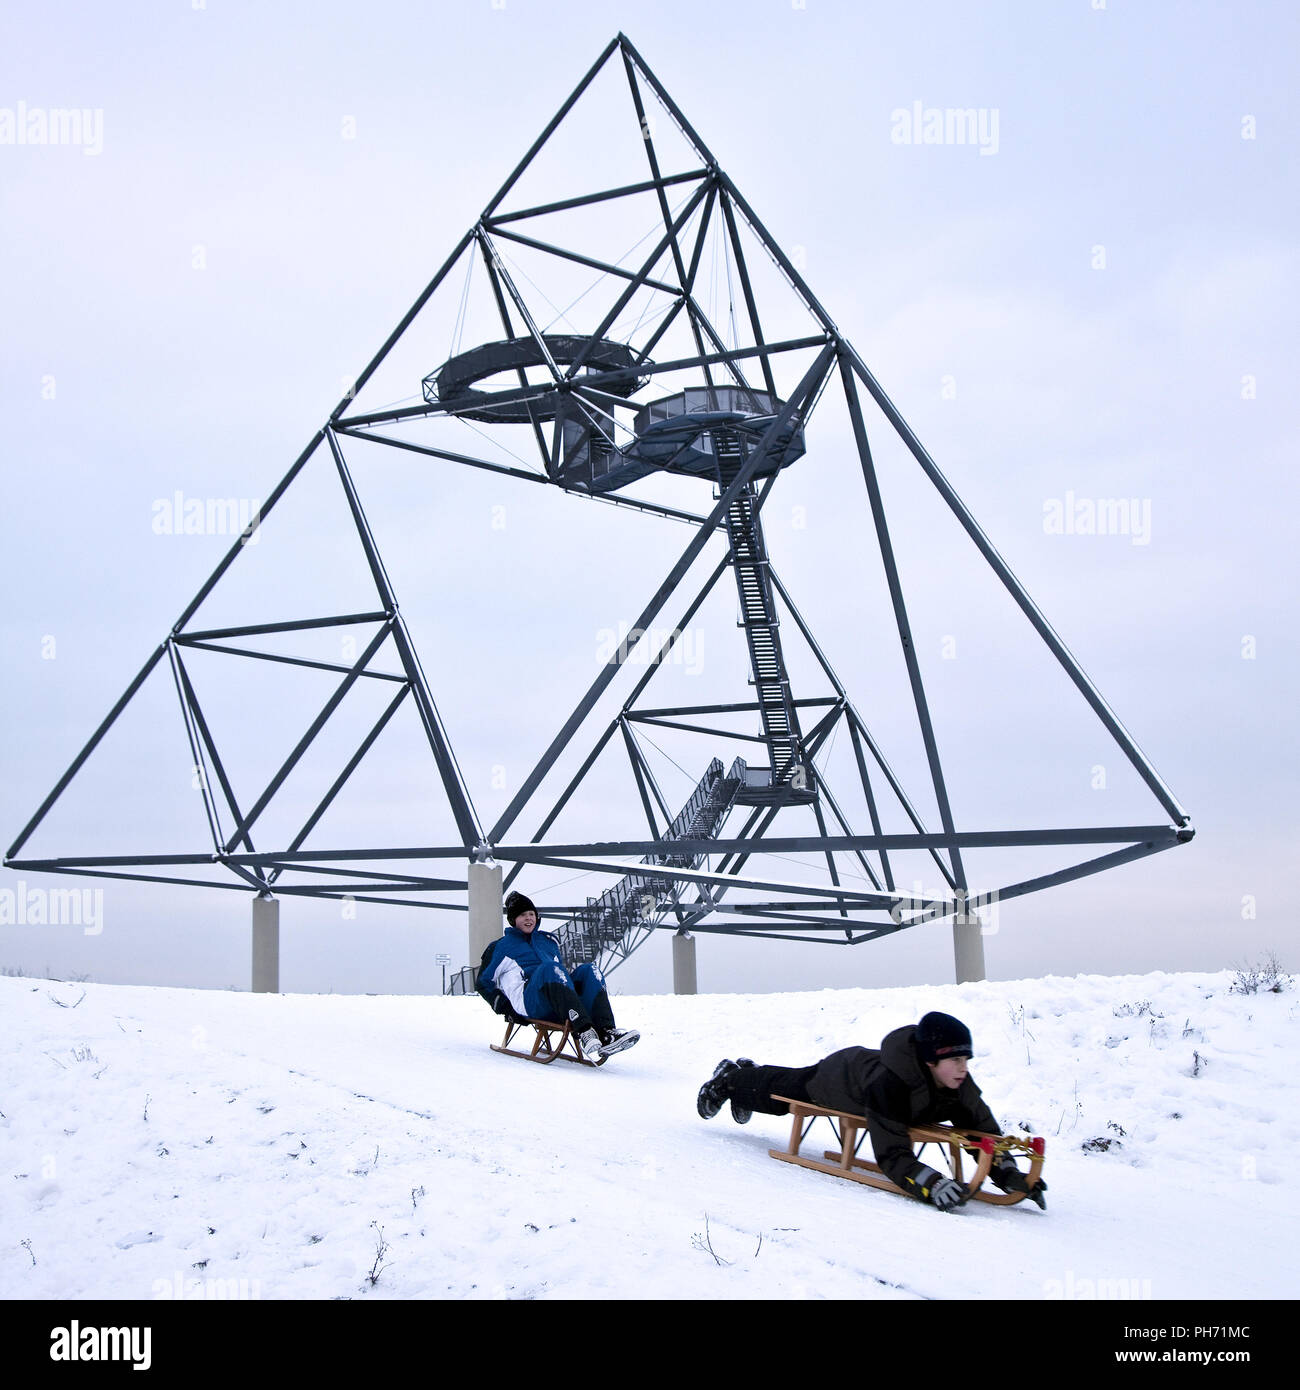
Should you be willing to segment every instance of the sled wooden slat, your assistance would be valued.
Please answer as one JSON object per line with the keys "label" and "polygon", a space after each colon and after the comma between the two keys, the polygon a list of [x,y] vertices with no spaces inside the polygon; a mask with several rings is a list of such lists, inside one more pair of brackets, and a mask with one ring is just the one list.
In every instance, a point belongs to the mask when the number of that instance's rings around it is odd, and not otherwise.
{"label": "sled wooden slat", "polygon": [[[902,1195],[901,1188],[883,1174],[877,1163],[856,1156],[867,1131],[867,1118],[780,1096],[772,1098],[789,1106],[792,1119],[790,1142],[786,1150],[769,1149],[771,1157]],[[991,1169],[995,1154],[980,1149],[973,1173],[968,1181],[963,1174],[963,1153],[986,1138],[999,1138],[976,1131],[960,1130],[942,1125],[909,1128],[909,1136],[914,1145],[938,1144],[947,1147],[952,1177],[966,1186],[969,1198],[992,1204],[1011,1205],[1023,1200],[1028,1193],[983,1192],[981,1188]],[[821,1117],[830,1121],[840,1140],[839,1150],[825,1150],[820,1160],[801,1153],[801,1146],[814,1122]],[[1026,1178],[1029,1188],[1038,1181],[1045,1155],[1034,1151]]]}
{"label": "sled wooden slat", "polygon": [[[569,1023],[556,1023],[543,1020],[508,1018],[502,1045],[491,1044],[491,1050],[547,1065],[559,1059],[590,1067],[600,1067],[608,1059],[602,1056],[597,1060],[590,1060],[583,1055]],[[510,1045],[521,1031],[529,1028],[536,1030],[530,1051],[524,1051]],[[525,1039],[519,1039],[520,1046],[527,1044]]]}

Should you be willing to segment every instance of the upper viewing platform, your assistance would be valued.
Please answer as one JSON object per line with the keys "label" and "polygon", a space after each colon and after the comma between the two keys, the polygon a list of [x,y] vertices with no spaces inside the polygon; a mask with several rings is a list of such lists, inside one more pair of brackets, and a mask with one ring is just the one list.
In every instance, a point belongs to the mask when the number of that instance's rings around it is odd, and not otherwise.
{"label": "upper viewing platform", "polygon": [[[716,438],[720,434],[740,444],[746,453],[756,446],[785,404],[770,394],[738,386],[695,386],[645,405],[638,411],[633,424],[633,440],[619,450],[579,420],[564,420],[565,460],[562,479],[567,483],[582,483],[596,493],[608,493],[660,470],[717,480],[718,472]],[[805,452],[803,429],[797,422],[789,423],[776,441],[776,448],[756,467],[754,477],[771,474],[787,466]]]}

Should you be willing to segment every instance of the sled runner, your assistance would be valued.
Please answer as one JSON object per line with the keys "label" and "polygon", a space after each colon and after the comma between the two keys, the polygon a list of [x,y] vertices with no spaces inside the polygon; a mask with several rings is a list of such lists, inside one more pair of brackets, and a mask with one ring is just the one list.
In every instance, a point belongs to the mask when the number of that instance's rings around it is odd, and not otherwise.
{"label": "sled runner", "polygon": [[[558,1059],[574,1062],[584,1066],[597,1067],[603,1065],[608,1057],[602,1055],[597,1059],[588,1059],[582,1054],[570,1023],[557,1023],[541,1020],[519,1018],[507,1015],[505,1036],[501,1045],[492,1044],[492,1050],[548,1065]],[[524,1051],[510,1046],[520,1032],[528,1027],[536,1031],[530,1051]],[[521,1046],[526,1044],[526,1037],[519,1040]]]}
{"label": "sled runner", "polygon": [[[789,1105],[792,1120],[791,1140],[786,1150],[769,1149],[771,1157],[900,1194],[905,1195],[873,1162],[856,1156],[867,1133],[866,1118],[781,1096],[772,1097]],[[1027,1153],[1032,1160],[1025,1180],[1031,1189],[1039,1179],[1045,1156],[1045,1142],[1042,1137],[996,1136],[935,1125],[909,1128],[909,1135],[920,1153],[928,1143],[947,1148],[952,1178],[966,1185],[969,1198],[993,1204],[1010,1205],[1023,1200],[1027,1193],[980,1191],[998,1154]],[[827,1118],[841,1144],[838,1151],[825,1150],[821,1160],[800,1153],[801,1144],[818,1118]],[[975,1170],[968,1181],[963,1175],[963,1150],[979,1150]]]}

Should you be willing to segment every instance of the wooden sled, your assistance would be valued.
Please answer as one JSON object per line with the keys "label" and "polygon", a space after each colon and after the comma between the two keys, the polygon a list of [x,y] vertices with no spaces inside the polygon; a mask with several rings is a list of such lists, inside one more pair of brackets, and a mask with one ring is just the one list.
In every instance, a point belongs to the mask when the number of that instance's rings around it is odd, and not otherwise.
{"label": "wooden sled", "polygon": [[[863,1117],[780,1096],[772,1097],[787,1104],[793,1117],[790,1143],[786,1150],[769,1149],[769,1154],[774,1158],[903,1195],[907,1195],[872,1162],[856,1156],[867,1133],[867,1120]],[[1026,1178],[1028,1188],[1039,1180],[1045,1157],[1045,1140],[1041,1137],[997,1136],[940,1125],[909,1128],[909,1136],[921,1153],[928,1143],[947,1148],[951,1177],[967,1186],[968,1198],[992,1204],[1009,1205],[1023,1201],[1027,1193],[986,1192],[981,1190],[999,1153],[1029,1153],[1031,1163]],[[840,1142],[840,1151],[825,1151],[821,1160],[800,1153],[801,1144],[818,1118],[827,1118]],[[963,1177],[963,1152],[972,1149],[979,1150],[974,1173],[968,1181]]]}
{"label": "wooden sled", "polygon": [[[505,1036],[501,1045],[492,1045],[492,1050],[543,1064],[549,1064],[557,1060],[575,1062],[583,1066],[596,1067],[603,1065],[608,1059],[602,1056],[597,1060],[591,1060],[583,1056],[569,1022],[561,1023],[507,1016]],[[528,1027],[536,1031],[530,1051],[525,1051],[509,1046],[520,1032]]]}

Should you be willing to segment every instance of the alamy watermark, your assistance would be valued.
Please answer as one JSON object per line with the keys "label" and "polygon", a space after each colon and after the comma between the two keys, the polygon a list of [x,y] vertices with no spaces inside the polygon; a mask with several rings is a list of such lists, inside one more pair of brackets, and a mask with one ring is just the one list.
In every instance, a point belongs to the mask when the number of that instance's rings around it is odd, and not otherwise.
{"label": "alamy watermark", "polygon": [[241,535],[243,544],[257,544],[260,533],[260,499],[238,498],[201,498],[187,497],[178,489],[171,498],[156,499],[152,504],[152,531],[160,535]]}
{"label": "alamy watermark", "polygon": [[[633,628],[621,619],[617,629],[601,628],[596,633],[597,642],[596,659],[599,664],[610,664],[617,655],[619,664],[662,664],[683,665],[688,675],[698,675],[702,669],[702,633],[694,629]],[[671,641],[671,648],[659,658],[664,644]]]}
{"label": "alamy watermark", "polygon": [[28,886],[25,880],[19,879],[15,888],[0,888],[0,926],[46,925],[57,926],[73,925],[82,927],[84,936],[99,935],[103,929],[103,888],[50,889]]}
{"label": "alamy watermark", "polygon": [[78,1320],[72,1320],[68,1326],[55,1326],[50,1333],[50,1359],[54,1361],[130,1361],[134,1370],[148,1370],[151,1365],[151,1328],[134,1326],[103,1327],[82,1325]]}
{"label": "alamy watermark", "polygon": [[1044,1298],[1051,1300],[1077,1300],[1082,1301],[1105,1300],[1149,1300],[1153,1297],[1151,1279],[1106,1278],[1076,1278],[1074,1271],[1066,1270],[1064,1280],[1051,1279],[1044,1281]]}
{"label": "alamy watermark", "polygon": [[261,1299],[260,1280],[245,1278],[209,1278],[187,1277],[180,1271],[175,1271],[170,1279],[165,1278],[153,1280],[152,1295],[155,1300],[186,1301],[210,1300],[215,1301],[248,1301]]}
{"label": "alamy watermark", "polygon": [[998,154],[1000,113],[998,108],[943,108],[925,107],[919,99],[907,108],[895,108],[891,113],[891,142],[897,145],[971,145],[977,147],[981,156]]}
{"label": "alamy watermark", "polygon": [[1067,490],[1064,498],[1048,498],[1043,505],[1043,529],[1047,535],[1128,535],[1133,545],[1148,545],[1151,539],[1151,498],[1077,498],[1072,490]]}
{"label": "alamy watermark", "polygon": [[[889,916],[898,925],[915,913],[920,915],[920,920],[930,920],[932,916],[950,917],[954,925],[977,928],[982,936],[996,935],[999,930],[999,894],[997,890],[977,894],[963,889],[949,889],[946,884],[936,890],[927,888],[921,880],[915,879],[909,894],[904,889],[897,890],[899,896],[889,909]],[[937,906],[940,913],[932,913]]]}
{"label": "alamy watermark", "polygon": [[103,148],[103,108],[48,108],[29,105],[21,99],[14,108],[0,106],[0,145],[71,145],[81,147],[83,154],[93,156],[101,155]]}

